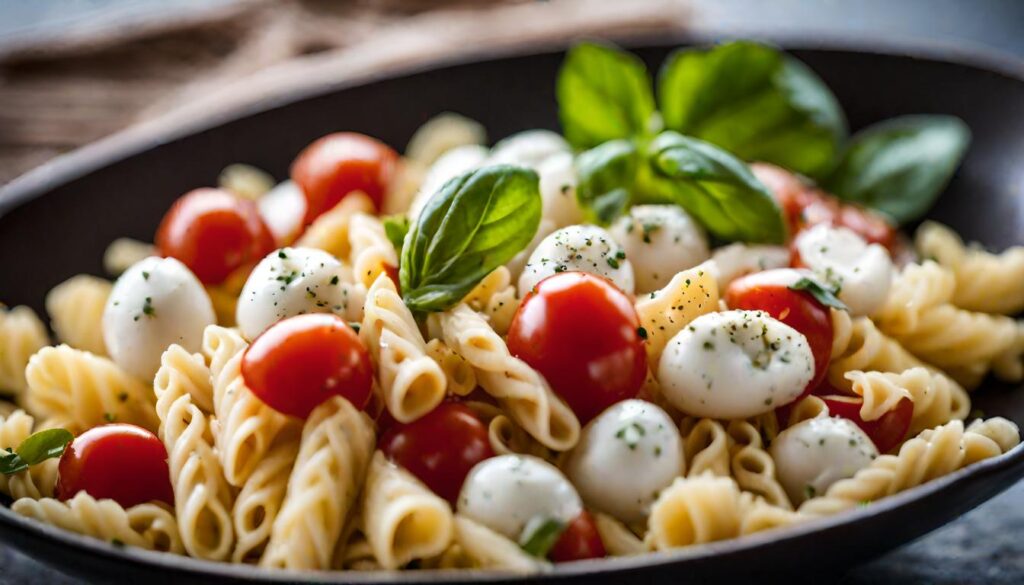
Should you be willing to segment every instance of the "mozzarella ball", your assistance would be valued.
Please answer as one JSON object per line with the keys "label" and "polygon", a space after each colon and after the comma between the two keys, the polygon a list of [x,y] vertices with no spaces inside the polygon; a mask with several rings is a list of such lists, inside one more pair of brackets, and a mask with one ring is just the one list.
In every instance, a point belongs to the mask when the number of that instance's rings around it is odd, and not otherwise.
{"label": "mozzarella ball", "polygon": [[149,257],[133,265],[121,275],[114,285],[105,307],[102,323],[104,341],[110,357],[124,370],[142,379],[151,380],[159,369],[161,355],[171,344],[177,344],[192,352],[200,350],[204,328],[217,322],[212,304],[202,284],[186,266],[174,258]]}
{"label": "mozzarella ball", "polygon": [[676,205],[642,205],[631,208],[628,214],[619,218],[609,232],[624,248],[634,270],[637,294],[649,292],[662,288],[679,272],[695,266],[708,259],[709,253],[707,238],[703,230],[686,212]]}
{"label": "mozzarella ball", "polygon": [[554,519],[566,524],[574,520],[583,510],[582,502],[574,487],[556,467],[537,457],[518,455],[504,455],[484,460],[476,465],[469,473],[462,487],[457,504],[458,512],[517,542],[528,524]]}
{"label": "mozzarella ball", "polygon": [[848,419],[822,416],[803,421],[783,431],[771,442],[770,453],[775,463],[777,478],[795,506],[807,499],[824,494],[831,485],[837,481],[854,476],[859,470],[868,466],[879,454],[871,439],[854,423]]}
{"label": "mozzarella ball", "polygon": [[533,169],[538,169],[541,164],[550,157],[559,153],[571,153],[571,148],[562,136],[549,130],[534,129],[521,132],[512,135],[500,141],[494,146],[486,164],[509,164],[523,166]]}
{"label": "mozzarella ball", "polygon": [[258,209],[261,217],[273,236],[276,242],[287,242],[298,236],[302,229],[306,208],[306,201],[305,196],[297,184],[289,180],[282,182],[260,197],[257,201]]}
{"label": "mozzarella ball", "polygon": [[669,341],[658,366],[658,377],[663,395],[673,406],[690,415],[720,419],[748,418],[769,412],[798,398],[813,377],[815,369],[814,359],[805,337],[796,330],[761,311],[741,311],[737,310],[706,314],[692,321]]}
{"label": "mozzarella ball", "polygon": [[244,336],[251,341],[271,325],[284,318],[307,313],[330,313],[345,314],[350,304],[361,303],[360,299],[351,298],[352,288],[342,282],[343,268],[339,261],[325,251],[301,247],[291,248],[286,247],[272,252],[257,265],[248,278],[239,297],[236,314],[236,321]]}
{"label": "mozzarella ball", "polygon": [[408,214],[411,221],[415,220],[429,199],[443,187],[451,179],[482,166],[488,155],[488,148],[477,145],[466,145],[451,149],[440,156],[430,167],[426,173],[417,193],[411,202]]}
{"label": "mozzarella ball", "polygon": [[892,282],[894,267],[891,259],[885,248],[878,244],[869,244],[854,232],[846,228],[819,224],[800,234],[794,242],[802,264],[812,270],[821,280],[838,288],[838,296],[848,307],[852,315],[859,316],[872,314],[885,303]]}
{"label": "mozzarella ball", "polygon": [[559,152],[547,158],[536,169],[539,176],[539,187],[543,205],[542,212],[543,218],[549,220],[557,227],[563,227],[583,222],[583,213],[577,202],[576,195],[577,179],[573,162],[573,155],[569,152]]}
{"label": "mozzarella ball", "polygon": [[585,427],[579,443],[570,454],[566,467],[566,472],[587,505],[609,514],[628,524],[643,521],[659,492],[684,473],[684,459],[681,436],[670,416],[658,406],[645,401],[632,399],[612,405]]}
{"label": "mozzarella ball", "polygon": [[590,225],[576,225],[560,229],[544,238],[531,255],[519,278],[518,287],[520,296],[527,294],[537,283],[547,277],[560,272],[571,271],[581,271],[601,276],[609,280],[627,294],[634,294],[634,280],[633,269],[622,247],[602,228]]}
{"label": "mozzarella ball", "polygon": [[791,254],[788,248],[779,246],[761,245],[748,245],[740,243],[736,243],[716,249],[712,255],[712,265],[720,290],[724,290],[733,280],[750,273],[773,269],[786,267],[790,265]]}

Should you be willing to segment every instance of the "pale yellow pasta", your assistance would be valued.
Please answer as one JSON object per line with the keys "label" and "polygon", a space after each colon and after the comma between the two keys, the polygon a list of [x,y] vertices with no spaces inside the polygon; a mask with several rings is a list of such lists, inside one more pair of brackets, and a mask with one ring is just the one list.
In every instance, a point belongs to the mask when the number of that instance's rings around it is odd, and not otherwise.
{"label": "pale yellow pasta", "polygon": [[[1019,433],[1015,425],[1003,419],[998,422],[989,422],[987,427],[978,427],[965,431],[962,420],[954,420],[934,429],[929,429],[904,443],[896,455],[881,455],[851,478],[835,482],[822,496],[805,501],[798,510],[803,515],[829,515],[886,497],[950,473],[977,461],[998,455],[1019,443]],[[987,433],[998,436],[1003,442],[998,442]],[[989,432],[979,432],[982,428]]]}
{"label": "pale yellow pasta", "polygon": [[286,493],[289,477],[300,446],[300,436],[290,428],[277,436],[267,453],[259,462],[236,496],[232,512],[236,541],[232,555],[232,562],[258,562],[262,555],[270,538],[273,525],[282,507]]}
{"label": "pale yellow pasta", "polygon": [[421,564],[421,568],[426,569],[466,569],[479,568],[477,564],[466,552],[461,545],[457,543],[453,543],[444,551],[439,555],[428,559],[424,559]]}
{"label": "pale yellow pasta", "polygon": [[485,391],[499,401],[515,422],[546,447],[564,452],[574,446],[579,439],[580,423],[570,408],[556,396],[542,376],[523,361],[511,355],[505,342],[488,324],[486,319],[463,303],[447,311],[430,316],[446,344],[466,359],[474,368],[478,382]]}
{"label": "pale yellow pasta", "polygon": [[600,512],[591,512],[595,526],[606,551],[611,556],[632,556],[647,552],[647,548],[642,540],[620,521],[613,517]]}
{"label": "pale yellow pasta", "polygon": [[218,178],[218,183],[221,188],[245,199],[256,200],[271,190],[275,185],[274,178],[266,172],[251,165],[238,163],[229,165],[222,170]]}
{"label": "pale yellow pasta", "polygon": [[96,500],[85,492],[80,492],[66,503],[49,497],[39,500],[27,498],[16,499],[11,508],[15,513],[74,532],[106,541],[110,543],[181,554],[184,550],[174,515],[159,504],[141,504],[125,509],[116,502],[108,499]]}
{"label": "pale yellow pasta", "polygon": [[955,306],[972,311],[1010,315],[1024,311],[1024,246],[1014,246],[998,254],[989,252],[978,246],[966,246],[958,234],[946,226],[933,222],[926,222],[916,231],[915,242],[921,257],[929,258],[952,271],[955,277],[955,289],[952,300]]}
{"label": "pale yellow pasta", "polygon": [[485,315],[493,329],[500,335],[506,335],[519,305],[519,300],[516,295],[516,288],[512,282],[511,274],[508,268],[504,266],[500,266],[487,275],[463,300],[470,308]]}
{"label": "pale yellow pasta", "polygon": [[116,421],[138,425],[155,432],[160,425],[154,406],[154,396],[150,388],[124,371],[109,359],[63,345],[44,348],[32,356],[26,369],[26,376],[29,388],[24,397],[24,403],[29,411],[42,417],[59,419],[73,433],[78,434],[92,427]]}
{"label": "pale yellow pasta", "polygon": [[112,289],[112,284],[107,280],[88,275],[81,274],[73,277],[54,287],[47,295],[45,303],[52,327],[58,339],[72,347],[103,356],[107,355],[106,347],[103,336],[103,315],[106,303]]}
{"label": "pale yellow pasta", "polygon": [[49,343],[46,327],[36,315],[33,310],[26,306],[18,306],[10,309],[0,304],[0,392],[7,395],[18,396],[27,388],[25,370],[31,356]]}
{"label": "pale yellow pasta", "polygon": [[686,418],[679,429],[683,437],[684,457],[687,467],[687,476],[693,477],[709,473],[718,476],[730,476],[731,461],[729,450],[729,437],[721,423],[712,419],[702,419]]}
{"label": "pale yellow pasta", "polygon": [[[0,474],[0,492],[14,499],[26,498],[37,499],[53,496],[56,480],[58,463],[56,459],[49,459],[24,471],[9,475]],[[14,450],[36,430],[34,418],[21,410],[17,410],[0,418],[0,450]]]}
{"label": "pale yellow pasta", "polygon": [[665,550],[733,538],[739,535],[742,519],[740,503],[740,491],[735,481],[728,477],[718,477],[708,472],[693,477],[679,478],[661,492],[652,506],[648,521],[648,531],[645,538],[646,545],[653,550]]}
{"label": "pale yellow pasta", "polygon": [[322,249],[342,260],[348,260],[351,254],[350,229],[352,217],[357,213],[373,213],[373,202],[363,192],[355,192],[348,195],[331,209],[316,218],[295,243],[296,247],[308,247]]}
{"label": "pale yellow pasta", "polygon": [[242,354],[248,345],[236,330],[211,324],[204,332],[203,351],[209,361],[213,384],[213,396],[215,421],[212,426],[217,450],[226,480],[235,487],[242,487],[268,451],[275,437],[289,426],[296,426],[299,422],[272,409],[256,397],[246,386],[240,370]]}
{"label": "pale yellow pasta", "polygon": [[[970,398],[964,389],[943,374],[918,367],[907,370],[901,373],[863,372],[856,371],[847,373],[847,379],[851,381],[854,393],[866,397],[860,413],[863,420],[875,420],[891,408],[900,397],[910,397],[914,404],[909,434],[914,435],[925,429],[942,425],[954,419],[964,419],[970,411]],[[869,407],[869,396],[872,403]]]}
{"label": "pale yellow pasta", "polygon": [[726,431],[731,440],[729,448],[732,474],[741,490],[752,493],[762,498],[770,505],[788,510],[792,510],[792,505],[784,490],[776,478],[774,461],[764,447],[760,433],[756,427],[746,421],[737,420],[729,422]]}
{"label": "pale yellow pasta", "polygon": [[477,386],[476,375],[471,365],[460,355],[453,351],[441,339],[432,339],[426,343],[427,353],[441,368],[444,372],[446,379],[447,392],[457,396],[465,396],[472,392]]}
{"label": "pale yellow pasta", "polygon": [[455,113],[443,112],[433,117],[418,128],[410,139],[406,149],[407,158],[423,165],[429,165],[436,161],[442,154],[456,147],[467,145],[483,145],[486,140],[486,131],[480,123]]}
{"label": "pale yellow pasta", "polygon": [[251,266],[244,266],[234,270],[222,283],[215,285],[207,285],[205,288],[214,310],[218,324],[224,327],[231,327],[235,325],[238,299],[251,271]]}
{"label": "pale yellow pasta", "polygon": [[510,454],[521,454],[532,455],[553,463],[557,458],[558,454],[545,446],[534,438],[505,414],[498,414],[488,421],[488,436],[490,444],[495,453],[499,455]]}
{"label": "pale yellow pasta", "polygon": [[851,318],[846,311],[832,309],[831,313],[834,331],[832,357],[828,371],[828,381],[836,389],[851,391],[850,381],[845,378],[845,374],[850,371],[878,371],[898,373],[914,367],[922,367],[927,365],[906,350],[900,343],[888,337],[880,331],[868,317]]}
{"label": "pale yellow pasta", "polygon": [[336,395],[313,410],[303,427],[300,447],[289,479],[284,503],[274,522],[269,542],[260,562],[260,566],[295,569],[329,569],[344,553],[339,548],[344,526],[349,517],[364,480],[375,442],[375,435],[372,421],[342,397]]}
{"label": "pale yellow pasta", "polygon": [[356,281],[369,289],[381,275],[386,275],[386,270],[389,266],[393,268],[398,266],[397,254],[394,246],[387,237],[382,223],[377,217],[368,213],[358,212],[351,216],[349,227],[350,256],[352,268]]}
{"label": "pale yellow pasta", "polygon": [[119,275],[138,262],[148,257],[157,255],[155,247],[149,243],[127,238],[118,238],[108,245],[103,256],[103,262],[104,270],[110,275],[115,276]]}
{"label": "pale yellow pasta", "polygon": [[648,366],[656,373],[662,352],[671,338],[690,322],[701,315],[718,310],[719,306],[719,292],[713,271],[707,262],[698,266],[676,274],[664,288],[638,298],[636,308],[640,323],[646,333],[646,348],[648,356]]}
{"label": "pale yellow pasta", "polygon": [[175,498],[174,506],[182,541],[186,551],[193,557],[221,561],[229,559],[234,542],[231,513],[233,494],[223,475],[221,464],[214,451],[214,440],[207,415],[193,401],[193,394],[210,394],[211,374],[201,354],[189,354],[182,346],[172,345],[161,356],[161,366],[154,379],[154,391],[157,398],[156,408],[160,421],[159,435],[167,450],[170,475]]}
{"label": "pale yellow pasta", "polygon": [[807,518],[789,508],[774,505],[757,496],[749,493],[743,493],[740,497],[740,507],[742,514],[740,529],[740,536],[789,526],[803,521]]}
{"label": "pale yellow pasta", "polygon": [[502,535],[462,515],[456,515],[454,520],[455,538],[464,553],[477,567],[517,573],[535,573],[543,570],[549,565],[524,552],[518,545]]}
{"label": "pale yellow pasta", "polygon": [[988,419],[975,419],[967,428],[968,432],[983,436],[995,442],[999,447],[1002,452],[1007,452],[1020,443],[1020,436],[1019,429],[1016,424],[1002,417],[993,417]]}
{"label": "pale yellow pasta", "polygon": [[[372,571],[383,570],[376,559],[372,548],[365,535],[359,530],[353,530],[335,557],[333,568],[341,570]],[[354,519],[353,524],[361,523],[360,519]]]}
{"label": "pale yellow pasta", "polygon": [[368,291],[360,335],[369,352],[376,367],[377,375],[385,406],[395,419],[401,422],[411,422],[435,408],[444,398],[447,386],[447,378],[444,370],[427,352],[426,344],[411,312],[398,294],[394,284],[387,275],[380,275]]}
{"label": "pale yellow pasta", "polygon": [[442,554],[451,544],[454,532],[452,511],[448,503],[436,495],[411,474],[388,461],[381,452],[377,451],[372,459],[363,490],[362,505],[362,521],[363,531],[378,563],[385,569],[397,569],[414,560],[429,558]]}

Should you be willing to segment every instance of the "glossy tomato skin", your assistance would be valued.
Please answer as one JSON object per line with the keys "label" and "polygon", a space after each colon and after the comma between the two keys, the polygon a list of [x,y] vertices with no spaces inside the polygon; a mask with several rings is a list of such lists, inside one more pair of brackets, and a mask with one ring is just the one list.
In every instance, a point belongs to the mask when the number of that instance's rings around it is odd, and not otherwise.
{"label": "glossy tomato skin", "polygon": [[291,170],[291,178],[302,189],[307,201],[305,221],[308,224],[321,214],[333,207],[347,195],[355,191],[362,191],[373,201],[377,209],[381,210],[384,197],[391,183],[396,170],[399,158],[395,151],[383,143],[366,135],[350,132],[339,132],[322,137],[305,148],[294,161]]}
{"label": "glossy tomato skin", "polygon": [[368,352],[356,333],[344,320],[333,314],[318,313],[301,315],[282,320],[268,328],[247,348],[242,358],[241,371],[246,384],[255,395],[272,408],[284,414],[305,419],[316,406],[336,395],[344,396],[357,408],[365,408],[372,390],[372,367]]}
{"label": "glossy tomato skin", "polygon": [[872,440],[880,453],[888,453],[901,443],[906,436],[910,426],[913,413],[913,402],[908,398],[901,399],[894,408],[873,421],[864,421],[861,417],[859,412],[863,402],[863,398],[838,395],[827,395],[821,397],[828,407],[831,415],[849,419],[860,427]]}
{"label": "glossy tomato skin", "polygon": [[467,475],[476,464],[495,455],[488,438],[488,429],[477,415],[467,406],[454,402],[444,402],[422,417],[410,423],[393,423],[381,437],[378,446],[387,457],[410,472],[422,481],[435,493],[455,506],[459,493]]}
{"label": "glossy tomato skin", "polygon": [[135,425],[115,423],[92,428],[79,435],[66,448],[58,464],[58,476],[55,492],[57,498],[65,502],[83,490],[96,499],[113,499],[125,508],[152,501],[161,501],[173,506],[174,496],[170,480],[165,445],[151,432]]}
{"label": "glossy tomato skin", "polygon": [[598,276],[581,272],[562,272],[544,279],[526,295],[512,321],[508,335],[508,347],[512,353],[540,372],[559,396],[564,399],[584,424],[614,403],[636,397],[646,377],[647,361],[639,320],[630,298],[610,282]]}
{"label": "glossy tomato skin", "polygon": [[164,217],[158,229],[155,240],[158,253],[165,257],[173,257],[184,263],[204,284],[219,284],[238,268],[258,261],[275,248],[274,238],[265,224],[255,203],[219,189],[201,188],[187,193],[175,202]]}
{"label": "glossy tomato skin", "polygon": [[548,555],[551,560],[558,563],[606,557],[606,551],[592,516],[585,510],[570,523],[551,549]]}
{"label": "glossy tomato skin", "polygon": [[804,391],[803,396],[819,386],[826,376],[831,354],[833,339],[833,327],[830,310],[806,291],[791,290],[788,286],[773,281],[771,271],[746,275],[730,283],[726,291],[725,298],[727,305],[732,309],[761,310],[803,334],[807,340],[815,361],[815,374]]}

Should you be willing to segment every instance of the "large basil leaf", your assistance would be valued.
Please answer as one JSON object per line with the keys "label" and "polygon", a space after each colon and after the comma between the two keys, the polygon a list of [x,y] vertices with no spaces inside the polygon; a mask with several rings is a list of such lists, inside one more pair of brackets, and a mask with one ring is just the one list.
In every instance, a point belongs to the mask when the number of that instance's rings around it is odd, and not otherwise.
{"label": "large basil leaf", "polygon": [[822,176],[832,168],[840,146],[846,135],[845,119],[837,100],[822,80],[803,64],[773,48],[752,42],[734,42],[707,49],[681,49],[670,55],[659,74],[658,96],[664,122],[667,128],[716,144],[745,160],[771,162],[809,176]]}
{"label": "large basil leaf", "polygon": [[508,261],[531,242],[539,225],[542,207],[537,173],[525,168],[499,164],[471,171],[450,180],[427,202],[406,237],[401,257],[400,278],[404,301],[414,311],[442,311],[456,304],[481,280],[494,269]]}
{"label": "large basil leaf", "polygon": [[601,225],[608,225],[628,208],[635,183],[639,162],[639,152],[634,142],[625,139],[610,141],[580,154],[574,162],[578,178],[576,193],[578,202],[588,221]]}
{"label": "large basil leaf", "polygon": [[659,135],[649,146],[646,165],[642,165],[636,195],[647,201],[678,204],[691,214],[713,234],[723,239],[748,242],[781,243],[785,240],[785,229],[780,210],[766,187],[757,180],[745,163],[712,144],[667,130]]}
{"label": "large basil leaf", "polygon": [[559,73],[556,87],[561,121],[565,138],[577,149],[591,148],[609,140],[632,137],[648,132],[655,110],[650,79],[643,63],[633,55],[610,46],[592,43],[582,43],[572,48],[568,53]]}
{"label": "large basil leaf", "polygon": [[970,142],[970,130],[960,119],[950,116],[916,115],[890,119],[865,129],[854,136],[834,173],[827,182],[828,189],[843,199],[857,202],[885,213],[901,224],[918,219],[930,208],[949,180],[959,164]]}
{"label": "large basil leaf", "polygon": [[50,458],[57,458],[62,455],[66,447],[74,438],[70,432],[61,428],[55,428],[40,431],[29,436],[13,451],[9,450],[0,452],[0,474],[9,475],[23,471]]}

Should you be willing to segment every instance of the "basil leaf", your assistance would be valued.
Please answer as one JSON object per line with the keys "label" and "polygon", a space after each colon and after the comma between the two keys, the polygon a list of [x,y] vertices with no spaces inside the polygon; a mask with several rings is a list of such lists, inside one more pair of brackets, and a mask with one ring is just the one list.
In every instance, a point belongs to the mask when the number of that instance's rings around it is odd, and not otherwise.
{"label": "basil leaf", "polygon": [[576,193],[577,200],[588,221],[600,225],[609,225],[612,221],[625,212],[629,205],[631,193],[634,187],[639,163],[639,151],[632,141],[620,139],[607,142],[597,147],[580,154],[574,162],[578,178]]}
{"label": "basil leaf", "polygon": [[65,429],[56,428],[40,431],[29,436],[13,452],[9,450],[0,453],[0,474],[9,475],[26,470],[29,466],[38,464],[48,459],[60,457],[69,443],[74,439],[73,435]]}
{"label": "basil leaf", "polygon": [[832,307],[841,310],[848,310],[848,307],[837,297],[838,291],[827,287],[812,279],[804,277],[800,279],[788,288],[792,290],[801,291],[806,291],[811,294],[814,298],[827,307]]}
{"label": "basil leaf", "polygon": [[564,523],[554,518],[548,518],[533,526],[528,525],[520,541],[520,546],[526,553],[539,558],[545,558],[567,527]]}
{"label": "basil leaf", "polygon": [[402,250],[405,237],[409,230],[410,224],[408,217],[404,215],[394,215],[383,218],[382,223],[387,237],[400,255]]}
{"label": "basil leaf", "polygon": [[28,464],[23,461],[17,454],[9,450],[0,451],[0,474],[7,475],[15,474],[28,469]]}
{"label": "basil leaf", "polygon": [[970,130],[960,119],[951,116],[915,115],[890,119],[865,129],[854,136],[834,173],[826,183],[827,188],[842,199],[857,202],[885,213],[901,224],[919,219],[933,204],[952,176],[963,157],[970,141]]}
{"label": "basil leaf", "polygon": [[669,56],[660,72],[658,82],[658,97],[664,121],[667,128],[713,143],[748,161],[758,160],[774,163],[809,176],[822,176],[831,169],[846,133],[845,117],[835,97],[821,79],[802,63],[771,47],[746,41],[724,44],[708,49],[681,49]]}
{"label": "basil leaf", "polygon": [[541,201],[538,176],[533,170],[508,165],[495,165],[471,171],[450,180],[426,203],[406,238],[402,252],[399,272],[404,301],[413,311],[442,311],[456,304],[481,280],[494,269],[507,262],[531,242],[537,230],[541,215]]}
{"label": "basil leaf", "polygon": [[568,53],[559,73],[556,88],[560,118],[566,140],[577,149],[591,148],[609,140],[632,137],[647,133],[655,110],[650,78],[642,61],[633,55],[612,46],[592,43],[582,43],[572,48]]}
{"label": "basil leaf", "polygon": [[659,135],[650,146],[646,165],[642,165],[637,194],[648,202],[678,204],[691,214],[713,234],[723,239],[748,242],[781,243],[785,240],[785,229],[781,213],[772,196],[765,186],[758,181],[745,163],[711,144],[667,130]]}

